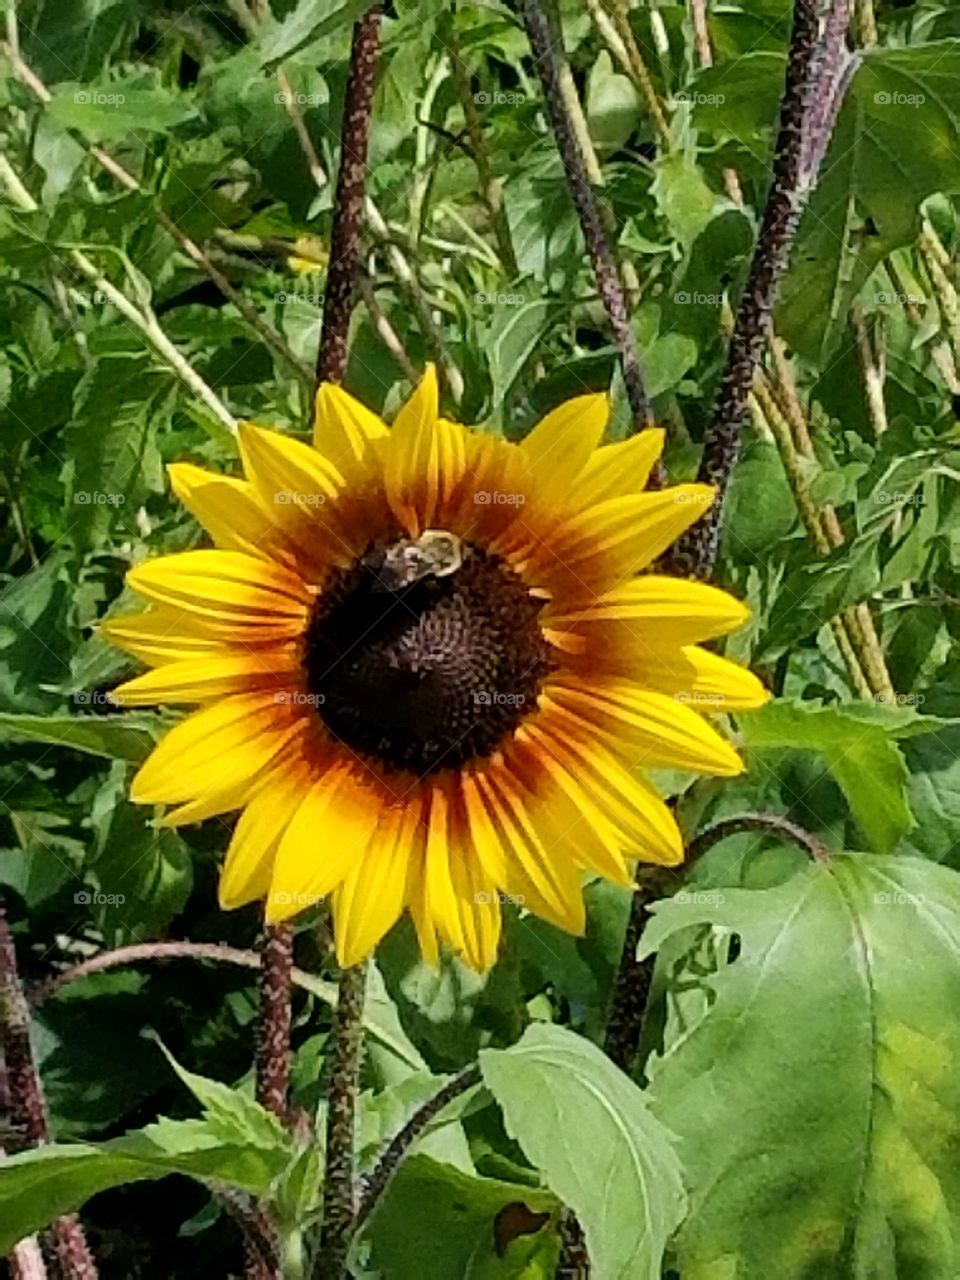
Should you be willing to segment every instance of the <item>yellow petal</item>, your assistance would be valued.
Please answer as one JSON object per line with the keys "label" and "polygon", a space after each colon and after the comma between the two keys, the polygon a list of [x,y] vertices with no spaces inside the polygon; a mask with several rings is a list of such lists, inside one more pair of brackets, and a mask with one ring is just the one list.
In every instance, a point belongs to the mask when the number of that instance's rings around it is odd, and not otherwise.
{"label": "yellow petal", "polygon": [[265,784],[247,804],[238,821],[227,852],[218,887],[219,904],[226,911],[267,896],[272,878],[274,858],[287,822],[300,800],[296,787],[280,775]]}
{"label": "yellow petal", "polygon": [[537,480],[538,500],[548,503],[569,495],[570,486],[582,471],[599,444],[608,421],[610,409],[609,397],[604,393],[579,396],[564,402],[545,416],[520,443],[519,448],[528,467],[529,474]]}
{"label": "yellow petal", "polygon": [[168,467],[171,486],[176,496],[211,536],[218,547],[263,556],[277,555],[278,526],[253,486],[245,481],[208,472],[192,464],[176,463]]}
{"label": "yellow petal", "polygon": [[629,677],[641,685],[666,694],[702,713],[751,709],[764,705],[771,696],[756,676],[746,668],[698,646],[685,647],[655,652],[637,661],[629,670]]}
{"label": "yellow petal", "polygon": [[548,605],[543,614],[544,624],[559,630],[572,628],[592,642],[591,632],[596,631],[595,647],[601,651],[618,639],[626,646],[637,645],[641,660],[644,640],[659,645],[681,645],[722,635],[742,625],[750,616],[749,609],[727,592],[707,584],[650,574],[622,583],[579,608]]}
{"label": "yellow petal", "polygon": [[426,880],[425,889],[427,907],[439,935],[459,952],[465,949],[458,903],[450,870],[450,812],[449,799],[442,786],[431,787],[427,820],[425,871]]}
{"label": "yellow petal", "polygon": [[314,431],[314,448],[333,462],[342,475],[355,482],[371,463],[371,441],[387,436],[387,428],[380,418],[341,388],[333,384],[323,382],[318,390],[316,398]]}
{"label": "yellow petal", "polygon": [[266,911],[269,924],[283,921],[320,902],[342,883],[368,851],[382,813],[382,806],[356,775],[352,764],[331,769],[310,788],[288,824],[279,845]]}
{"label": "yellow petal", "polygon": [[283,651],[278,649],[254,651],[227,656],[201,657],[167,663],[120,685],[110,693],[111,701],[124,706],[202,702],[267,686],[275,687],[274,699],[279,703],[292,702],[294,695],[289,689],[279,687],[278,681],[283,674],[294,674],[299,664],[296,651],[290,647]]}
{"label": "yellow petal", "polygon": [[458,905],[460,920],[460,933],[463,939],[462,959],[477,972],[485,972],[496,960],[501,928],[500,895],[494,882],[485,876],[472,851],[453,849],[450,866],[455,898]]}
{"label": "yellow petal", "polygon": [[300,579],[282,567],[239,552],[215,550],[193,550],[146,561],[128,572],[127,581],[131,588],[152,602],[190,614],[195,623],[215,637],[233,633],[239,626],[253,628],[260,640],[292,637],[301,633],[307,621],[309,597]]}
{"label": "yellow petal", "polygon": [[572,496],[579,510],[609,499],[640,491],[645,488],[654,465],[661,456],[666,435],[662,429],[650,428],[624,441],[603,446],[592,455],[578,479],[576,490]]}
{"label": "yellow petal", "polygon": [[563,724],[581,738],[599,733],[615,744],[623,743],[637,762],[688,769],[720,776],[734,776],[743,771],[743,764],[736,752],[719,733],[691,708],[670,696],[642,689],[630,681],[607,678],[600,687],[570,678],[552,683],[549,693],[541,696],[541,706],[555,711]]}
{"label": "yellow petal", "polygon": [[272,695],[260,692],[232,696],[192,714],[169,731],[138,771],[131,785],[130,797],[136,803],[171,803],[217,795],[243,786],[256,778],[304,723],[275,705]]}
{"label": "yellow petal", "polygon": [[396,416],[385,450],[384,478],[388,502],[402,528],[411,536],[416,536],[434,523],[442,490],[440,436],[436,429],[439,405],[438,385],[434,365],[428,365],[423,378],[409,399]]}
{"label": "yellow petal", "polygon": [[[564,791],[607,847],[613,833],[613,846],[624,856],[673,866],[683,859],[683,843],[675,818],[658,794],[645,780],[627,771],[620,762],[593,737],[581,740],[567,733],[559,734],[551,730],[546,716],[542,723],[525,725],[517,735],[536,745],[541,761],[555,784]],[[593,866],[602,874],[608,874],[599,862]],[[584,852],[590,852],[590,845],[584,844]]]}
{"label": "yellow petal", "polygon": [[510,858],[507,884],[513,889],[520,903],[559,927],[573,933],[583,932],[585,919],[581,885],[575,866],[564,856],[562,850],[547,850],[529,815],[528,806],[512,784],[502,774],[495,781],[488,775],[479,778],[491,814],[502,833]]}
{"label": "yellow petal", "polygon": [[364,857],[358,860],[336,893],[334,908],[335,937],[338,962],[343,967],[351,966],[365,959],[397,921],[403,908],[407,874],[409,843],[406,837],[403,810],[390,811],[376,832]]}
{"label": "yellow petal", "polygon": [[[606,849],[608,858],[615,850],[625,858],[641,858],[671,867],[684,858],[684,844],[675,818],[648,782],[625,769],[621,763],[595,739],[583,740],[561,737],[538,724],[527,724],[517,735],[535,744],[541,762],[556,785],[580,811]],[[593,868],[610,879],[621,878],[610,875],[597,851],[587,841],[582,847],[585,856],[594,852]]]}
{"label": "yellow petal", "polygon": [[688,484],[658,491],[627,495],[607,500],[582,512],[562,525],[536,558],[536,562],[548,568],[555,565],[565,568],[580,578],[591,577],[621,578],[643,569],[667,549],[683,531],[703,515],[714,498],[713,489],[703,484]]}
{"label": "yellow petal", "polygon": [[[235,650],[223,641],[204,634],[191,634],[190,615],[171,609],[153,609],[141,614],[116,616],[100,624],[97,632],[106,640],[150,665],[182,661],[197,657],[230,656]],[[237,643],[243,643],[243,637],[237,636]]]}
{"label": "yellow petal", "polygon": [[320,505],[336,497],[346,480],[332,461],[310,445],[275,431],[242,422],[239,428],[239,442],[245,471],[268,510],[284,514],[282,510],[310,505],[310,498]]}

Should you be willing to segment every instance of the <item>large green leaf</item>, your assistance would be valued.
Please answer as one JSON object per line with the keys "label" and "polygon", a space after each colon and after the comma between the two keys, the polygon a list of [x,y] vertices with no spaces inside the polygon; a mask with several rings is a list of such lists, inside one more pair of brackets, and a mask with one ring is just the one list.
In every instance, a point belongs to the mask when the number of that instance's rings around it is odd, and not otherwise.
{"label": "large green leaf", "polygon": [[682,1217],[684,1198],[679,1164],[668,1133],[652,1116],[642,1091],[592,1043],[559,1026],[533,1024],[516,1045],[507,1050],[485,1050],[479,1055],[484,1081],[499,1103],[508,1129],[551,1188],[576,1214],[583,1227],[595,1280],[629,1276],[639,1280],[659,1278],[665,1244]]}
{"label": "large green leaf", "polygon": [[916,859],[845,855],[809,868],[776,888],[754,891],[726,889],[659,904],[641,945],[646,954],[695,926],[711,926],[739,938],[738,959],[705,981],[712,995],[709,1010],[695,1026],[675,1029],[664,1056],[653,1064],[650,1092],[654,1112],[678,1137],[692,1208],[674,1243],[683,1280],[770,1280],[874,1280],[906,1276],[946,1280],[960,1269],[960,1012],[960,877],[950,870]]}
{"label": "large green leaf", "polygon": [[505,1280],[523,1275],[528,1280],[549,1280],[556,1266],[557,1236],[554,1227],[559,1205],[548,1192],[491,1178],[476,1177],[422,1154],[407,1157],[382,1199],[364,1234],[370,1246],[370,1264],[394,1280]]}
{"label": "large green leaf", "polygon": [[71,749],[98,756],[140,763],[152,749],[161,734],[162,722],[158,716],[148,713],[133,712],[107,716],[62,715],[40,716],[0,713],[0,740],[33,742]]}
{"label": "large green leaf", "polygon": [[17,1240],[42,1228],[62,1214],[76,1211],[92,1196],[108,1188],[135,1181],[159,1179],[175,1172],[201,1179],[212,1178],[261,1196],[284,1170],[290,1154],[285,1143],[269,1149],[246,1141],[226,1140],[214,1122],[201,1120],[176,1121],[165,1119],[138,1132],[104,1144],[53,1145],[13,1156],[0,1164],[0,1253],[6,1254]]}

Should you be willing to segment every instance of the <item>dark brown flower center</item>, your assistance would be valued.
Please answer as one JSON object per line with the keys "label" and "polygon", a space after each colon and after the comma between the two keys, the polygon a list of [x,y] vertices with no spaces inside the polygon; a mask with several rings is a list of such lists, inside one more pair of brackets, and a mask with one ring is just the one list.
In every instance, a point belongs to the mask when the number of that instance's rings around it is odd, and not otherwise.
{"label": "dark brown flower center", "polygon": [[306,635],[304,666],[308,690],[327,729],[351,750],[420,776],[488,755],[533,710],[548,667],[548,646],[537,620],[542,604],[532,598],[519,577],[500,559],[464,543],[458,567],[421,557],[415,543],[377,544],[350,567],[336,572],[317,602]]}

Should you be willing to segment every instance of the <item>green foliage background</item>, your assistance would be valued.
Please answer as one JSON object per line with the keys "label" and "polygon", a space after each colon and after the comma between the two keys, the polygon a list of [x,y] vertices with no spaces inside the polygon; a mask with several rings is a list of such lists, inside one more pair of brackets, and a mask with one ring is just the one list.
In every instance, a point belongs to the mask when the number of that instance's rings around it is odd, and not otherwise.
{"label": "green foliage background", "polygon": [[[880,43],[862,54],[793,253],[776,318],[811,426],[815,455],[785,466],[781,437],[758,415],[732,483],[718,577],[752,604],[755,619],[727,648],[764,675],[777,700],[737,725],[750,769],[731,783],[662,776],[688,834],[749,809],[799,821],[838,855],[825,864],[756,834],[725,840],[671,886],[642,942],[658,958],[641,1075],[632,1083],[598,1051],[628,906],[624,891],[593,883],[583,940],[510,914],[501,962],[483,979],[452,962],[425,969],[403,925],[385,943],[371,979],[361,1118],[362,1166],[450,1073],[480,1057],[484,1083],[446,1113],[405,1165],[357,1242],[354,1274],[395,1280],[551,1276],[557,1263],[561,1205],[577,1211],[598,1279],[678,1276],[685,1280],[952,1280],[960,1271],[960,703],[953,650],[960,585],[957,407],[960,315],[953,261],[960,190],[960,11],[920,0],[879,6]],[[1,85],[0,494],[0,880],[27,980],[36,986],[100,950],[170,938],[253,947],[258,912],[217,913],[214,896],[222,823],[162,833],[124,797],[131,767],[163,730],[162,714],[114,712],[104,697],[129,664],[95,636],[94,623],[125,607],[123,571],[146,556],[194,545],[200,531],[167,495],[163,465],[174,459],[236,469],[230,434],[110,292],[119,290],[235,414],[302,434],[309,419],[309,374],[318,340],[333,185],[312,173],[292,115],[302,121],[325,175],[333,173],[354,2],[37,0],[18,7],[20,56],[51,92],[46,105],[8,66]],[[414,369],[440,358],[449,414],[516,438],[561,398],[611,386],[618,435],[629,420],[612,346],[516,12],[499,4],[404,3],[387,19],[373,133],[365,264],[372,291]],[[34,1038],[58,1145],[0,1166],[0,1249],[79,1206],[107,1280],[241,1274],[237,1230],[208,1190],[211,1177],[269,1200],[292,1251],[317,1213],[321,1163],[251,1101],[252,973],[229,963],[182,960],[117,968],[67,985],[38,1004]],[[670,120],[671,146],[656,136],[642,98],[583,4],[563,4],[563,33],[622,253],[640,278],[633,323],[675,479],[691,476],[725,356],[723,301],[737,301],[765,194],[790,14],[784,0],[753,0],[710,15],[716,65],[698,73],[689,10],[673,3],[640,4],[628,16]],[[306,919],[299,934],[294,1086],[297,1107],[321,1110],[333,977],[322,926]],[[347,387],[388,417],[410,389],[408,375],[361,304],[353,329]],[[897,701],[857,699],[830,620],[864,602],[871,609]],[[161,214],[175,220],[283,341],[288,358],[266,344],[163,228]],[[499,229],[480,193],[475,140],[465,133],[465,86],[504,205]],[[801,515],[831,503],[846,539],[829,553],[812,545]],[[864,377],[862,335],[880,357],[882,417]],[[90,156],[100,145],[139,181],[126,189]],[[727,170],[738,174],[745,204],[730,200]]]}

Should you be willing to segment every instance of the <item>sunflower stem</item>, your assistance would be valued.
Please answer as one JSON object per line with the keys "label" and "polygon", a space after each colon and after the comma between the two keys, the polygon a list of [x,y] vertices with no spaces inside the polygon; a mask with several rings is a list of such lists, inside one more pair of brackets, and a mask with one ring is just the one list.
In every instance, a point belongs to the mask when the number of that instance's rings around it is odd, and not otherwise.
{"label": "sunflower stem", "polygon": [[[15,949],[4,909],[0,904],[0,1039],[11,1123],[24,1149],[44,1146],[50,1139],[47,1111],[31,1043],[29,1009],[20,980]],[[81,1226],[75,1215],[59,1217],[50,1228],[51,1245],[63,1280],[97,1280],[98,1272]]]}
{"label": "sunflower stem", "polygon": [[288,924],[266,926],[260,948],[259,1007],[256,1038],[256,1100],[286,1125],[290,1124],[288,1101],[289,1084],[293,952],[293,928]]}
{"label": "sunflower stem", "polygon": [[481,1077],[479,1066],[471,1064],[452,1078],[419,1108],[384,1148],[373,1171],[367,1180],[356,1216],[355,1229],[359,1229],[374,1209],[409,1149],[423,1133],[434,1118],[454,1099],[480,1083]]}
{"label": "sunflower stem", "polygon": [[334,1023],[327,1104],[326,1143],[326,1165],[323,1199],[323,1218],[317,1264],[313,1273],[317,1280],[339,1280],[345,1273],[346,1259],[355,1228],[357,1208],[357,1192],[355,1168],[355,1122],[361,1060],[364,998],[366,971],[364,963],[343,969],[340,976],[338,1005]]}
{"label": "sunflower stem", "polygon": [[556,46],[546,16],[537,0],[524,0],[522,11],[528,37],[542,85],[549,119],[562,160],[570,194],[578,215],[587,250],[599,290],[620,355],[624,380],[636,431],[652,424],[652,412],[644,387],[636,341],[629,320],[626,302],[615,259],[605,232],[597,201],[589,181],[583,154],[565,98]]}
{"label": "sunflower stem", "polygon": [[[773,162],[773,181],[764,211],[747,283],[741,297],[713,420],[706,434],[698,478],[714,487],[718,496],[711,509],[680,539],[671,556],[671,569],[703,576],[709,575],[715,563],[726,488],[740,452],[742,430],[749,417],[749,399],[755,373],[769,338],[771,315],[804,204],[834,119],[820,121],[817,146],[809,146],[809,124],[818,72],[838,60],[819,38],[816,0],[795,0],[793,24]],[[827,25],[826,38],[842,42],[845,33],[838,21]],[[835,117],[842,94],[831,95]]]}
{"label": "sunflower stem", "polygon": [[375,3],[354,26],[349,72],[342,115],[340,163],[336,190],[320,344],[316,368],[316,382],[342,382],[347,363],[349,327],[360,261],[360,230],[364,215],[368,144],[380,43],[380,24],[383,8]]}

